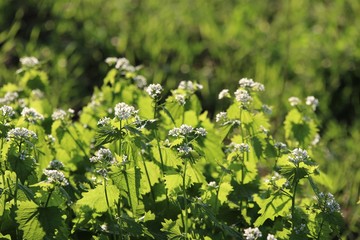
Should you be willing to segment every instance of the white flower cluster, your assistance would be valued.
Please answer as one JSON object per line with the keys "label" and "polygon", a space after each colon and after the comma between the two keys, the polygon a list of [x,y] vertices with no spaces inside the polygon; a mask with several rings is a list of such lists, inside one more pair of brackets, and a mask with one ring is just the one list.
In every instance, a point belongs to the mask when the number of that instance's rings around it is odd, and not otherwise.
{"label": "white flower cluster", "polygon": [[243,78],[239,80],[239,83],[240,87],[245,88],[249,88],[255,91],[264,91],[265,89],[264,85],[260,83],[256,82],[253,81],[253,79]]}
{"label": "white flower cluster", "polygon": [[163,90],[162,86],[159,84],[151,84],[145,89],[149,96],[154,99],[159,99]]}
{"label": "white flower cluster", "polygon": [[51,115],[53,121],[59,120],[63,121],[70,118],[74,115],[74,110],[70,108],[69,108],[67,112],[61,109],[57,109],[54,113],[53,111],[52,117]]}
{"label": "white flower cluster", "polygon": [[195,134],[200,136],[204,136],[203,137],[207,135],[207,133],[206,129],[205,129],[201,127],[195,129]]}
{"label": "white flower cluster", "polygon": [[10,130],[7,134],[7,138],[8,140],[13,139],[16,141],[25,142],[31,142],[37,140],[37,135],[32,131],[22,127],[21,128],[17,127],[15,128]]}
{"label": "white flower cluster", "polygon": [[224,122],[228,120],[227,112],[220,112],[216,115],[215,120],[216,118],[216,122]]}
{"label": "white flower cluster", "polygon": [[194,93],[195,91],[203,89],[203,86],[202,85],[197,83],[193,83],[192,81],[181,81],[179,84],[178,88],[184,90],[185,90],[191,93]]}
{"label": "white flower cluster", "polygon": [[67,179],[65,177],[64,173],[58,170],[44,170],[44,174],[47,178],[46,182],[57,185],[65,186],[69,185],[69,183]]}
{"label": "white flower cluster", "polygon": [[276,142],[274,145],[274,147],[280,150],[284,150],[287,149],[287,145],[284,143],[280,142]]}
{"label": "white flower cluster", "polygon": [[298,226],[294,226],[294,230],[296,234],[301,235],[299,234],[304,234],[306,231],[306,224],[302,223]]}
{"label": "white flower cluster", "polygon": [[268,234],[267,236],[267,240],[277,240],[277,238],[275,238],[275,236],[271,234]]}
{"label": "white flower cluster", "polygon": [[214,188],[214,189],[218,187],[218,186],[215,181],[212,181],[210,182],[206,185],[210,188]]}
{"label": "white flower cluster", "polygon": [[102,163],[106,165],[111,165],[115,163],[116,163],[116,159],[114,158],[112,153],[109,149],[103,148],[102,148],[97,151],[96,151],[94,156],[89,159],[91,163]]}
{"label": "white flower cluster", "polygon": [[230,96],[229,89],[224,89],[219,93],[218,98],[220,100],[224,98],[229,98]]}
{"label": "white flower cluster", "polygon": [[0,104],[4,105],[5,104],[9,104],[13,102],[17,99],[18,99],[19,96],[17,92],[7,92],[3,98],[0,98]]}
{"label": "white flower cluster", "polygon": [[50,141],[48,142],[52,144],[55,143],[56,139],[50,134],[48,135],[47,136],[47,140]]}
{"label": "white flower cluster", "polygon": [[142,89],[147,85],[147,81],[145,77],[141,75],[138,75],[133,78],[134,82],[137,86],[138,88]]}
{"label": "white flower cluster", "polygon": [[246,152],[250,152],[250,148],[248,144],[244,143],[242,143],[238,144],[233,142],[229,144],[229,148],[231,151],[232,152],[239,152],[243,153]]}
{"label": "white flower cluster", "polygon": [[59,170],[64,168],[64,164],[60,161],[56,159],[55,159],[53,160],[49,163],[49,164],[47,168],[50,169],[55,170]]}
{"label": "white flower cluster", "polygon": [[1,115],[5,118],[10,118],[14,116],[15,114],[15,112],[11,106],[5,105],[1,107],[0,108]]}
{"label": "white flower cluster", "polygon": [[103,127],[109,125],[111,120],[109,117],[103,117],[105,118],[101,118],[97,123],[97,125]]}
{"label": "white flower cluster", "polygon": [[336,212],[340,212],[340,206],[336,201],[333,195],[330,193],[325,194],[321,192],[318,196],[319,196],[319,202],[324,206],[326,211],[331,213]]}
{"label": "white flower cluster", "polygon": [[181,105],[185,105],[186,103],[186,99],[185,95],[181,94],[175,94],[174,96],[176,101]]}
{"label": "white flower cluster", "polygon": [[44,98],[44,92],[43,92],[39,89],[35,89],[31,91],[31,95],[38,99],[40,99]]}
{"label": "white flower cluster", "polygon": [[313,111],[315,111],[317,106],[318,106],[319,102],[318,99],[317,99],[313,96],[308,96],[306,99],[306,105],[308,105],[312,107]]}
{"label": "white flower cluster", "polygon": [[248,91],[242,89],[238,89],[234,94],[235,94],[235,99],[242,104],[245,105],[249,104],[252,100],[252,98],[248,92]]}
{"label": "white flower cluster", "polygon": [[183,155],[187,155],[193,151],[192,147],[187,144],[182,144],[184,145],[179,146],[177,149],[179,153]]}
{"label": "white flower cluster", "polygon": [[115,108],[114,109],[115,113],[115,117],[119,120],[126,120],[136,115],[138,111],[132,106],[129,105],[123,102],[116,104]]}
{"label": "white flower cluster", "polygon": [[262,233],[261,232],[256,226],[256,228],[252,228],[250,227],[246,229],[244,229],[244,234],[243,234],[246,240],[255,240],[261,237],[262,237]]}
{"label": "white flower cluster", "polygon": [[195,133],[195,135],[204,136],[208,135],[207,134],[207,132],[204,128],[198,127],[200,128],[195,128],[195,129],[191,126],[184,124],[178,128],[174,128],[169,131],[169,135],[171,136],[178,137],[185,137],[189,135],[190,134]]}
{"label": "white flower cluster", "polygon": [[27,121],[31,123],[36,123],[38,121],[43,121],[44,119],[43,115],[37,112],[35,109],[26,107],[22,110],[21,114],[25,119]]}
{"label": "white flower cluster", "polygon": [[115,65],[115,68],[119,70],[123,70],[129,72],[133,72],[137,69],[135,67],[131,65],[129,61],[125,58],[108,57],[110,58],[106,58],[105,61],[109,66],[111,66]]}
{"label": "white flower cluster", "polygon": [[291,106],[296,106],[300,104],[301,102],[301,100],[299,98],[295,97],[292,97],[288,98],[288,100]]}
{"label": "white flower cluster", "polygon": [[39,60],[36,58],[32,56],[30,57],[26,57],[20,58],[20,62],[23,67],[33,67],[39,64]]}
{"label": "white flower cluster", "polygon": [[301,148],[297,148],[292,151],[290,156],[289,157],[289,161],[297,165],[301,162],[304,162],[309,159],[309,157],[306,150],[300,149]]}
{"label": "white flower cluster", "polygon": [[271,115],[272,114],[272,110],[270,106],[269,108],[269,106],[264,104],[263,106],[262,104],[262,109],[265,114],[267,115]]}

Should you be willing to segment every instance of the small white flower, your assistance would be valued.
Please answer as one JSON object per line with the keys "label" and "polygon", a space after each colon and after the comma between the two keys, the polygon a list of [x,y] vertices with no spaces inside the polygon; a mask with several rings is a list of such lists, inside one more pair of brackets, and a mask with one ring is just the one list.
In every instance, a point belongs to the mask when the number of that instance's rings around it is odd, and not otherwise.
{"label": "small white flower", "polygon": [[39,64],[39,60],[36,58],[32,56],[30,57],[26,57],[20,58],[20,63],[23,65],[21,66],[28,67],[33,67]]}
{"label": "small white flower", "polygon": [[0,98],[0,104],[5,105],[5,104],[9,104],[15,101],[19,96],[17,92],[7,92],[3,98]]}
{"label": "small white flower", "polygon": [[275,236],[271,234],[268,234],[267,236],[267,240],[277,240],[277,238],[275,238]]}
{"label": "small white flower", "polygon": [[111,120],[109,117],[105,117],[101,119],[97,122],[97,125],[103,127],[109,125]]}
{"label": "small white flower", "polygon": [[255,91],[265,91],[265,88],[263,84],[256,82],[254,82],[252,86],[252,89]]}
{"label": "small white flower", "polygon": [[22,110],[21,114],[25,119],[27,121],[31,123],[37,123],[35,122],[40,121],[44,120],[44,119],[43,115],[39,114],[35,109],[26,107]]}
{"label": "small white flower", "polygon": [[115,117],[120,120],[126,120],[136,115],[138,111],[132,106],[129,105],[123,102],[116,104],[115,108],[114,109],[115,113]]}
{"label": "small white flower", "polygon": [[162,86],[159,84],[151,84],[146,88],[146,92],[150,95],[150,97],[154,99],[158,99],[160,97],[163,90]]}
{"label": "small white flower", "polygon": [[260,230],[256,227],[257,228],[253,228],[249,227],[251,228],[244,229],[244,236],[246,240],[255,240],[263,236],[262,235],[262,234]]}
{"label": "small white flower", "polygon": [[321,138],[319,134],[316,134],[314,138],[311,143],[313,146],[317,145],[320,141]]}
{"label": "small white flower", "polygon": [[105,62],[110,66],[115,65],[118,59],[119,58],[113,57],[109,57],[105,59]]}
{"label": "small white flower", "polygon": [[113,156],[111,151],[110,150],[105,148],[102,148],[97,151],[96,151],[94,156],[89,159],[91,163],[103,163],[107,165],[111,165],[115,163],[116,161],[116,160]]}
{"label": "small white flower", "polygon": [[340,212],[340,206],[336,201],[333,195],[330,193],[325,194],[321,192],[318,196],[319,196],[319,199],[318,199],[321,205],[322,205],[325,207],[325,211],[332,213],[335,212]]}
{"label": "small white flower", "polygon": [[194,83],[191,81],[181,81],[179,84],[178,88],[184,90],[185,90],[191,93],[194,93],[195,91],[203,89],[203,86],[200,84]]}
{"label": "small white flower", "polygon": [[290,156],[289,157],[289,161],[297,165],[298,164],[307,160],[308,160],[309,156],[308,157],[307,151],[299,148],[297,148],[292,151]]}
{"label": "small white flower", "polygon": [[50,143],[55,143],[56,139],[50,134],[46,136],[48,137],[47,138]]}
{"label": "small white flower", "polygon": [[285,149],[287,148],[287,145],[284,143],[280,142],[276,142],[274,145],[274,147],[280,149],[278,150]]}
{"label": "small white flower", "polygon": [[180,146],[176,149],[180,152],[179,153],[186,155],[188,155],[193,149],[187,144],[185,144]]}
{"label": "small white flower", "polygon": [[253,79],[243,78],[239,80],[239,83],[240,87],[244,88],[249,87],[251,88],[254,82]]}
{"label": "small white flower", "polygon": [[173,128],[175,129],[171,129],[168,134],[171,136],[176,137],[180,136],[181,134],[180,129],[178,128]]}
{"label": "small white flower", "polygon": [[47,168],[49,169],[58,170],[62,169],[64,168],[64,164],[60,161],[56,159],[55,159],[53,160],[49,163],[49,164]]}
{"label": "small white flower", "polygon": [[317,106],[318,106],[319,102],[318,99],[317,99],[313,96],[308,96],[306,99],[306,105],[308,105],[312,107],[313,111],[315,111]]}
{"label": "small white flower", "polygon": [[272,110],[271,107],[268,106],[264,104],[263,106],[262,104],[262,109],[265,114],[267,115],[271,115],[272,114]]}
{"label": "small white flower", "polygon": [[221,122],[226,121],[228,117],[227,118],[227,113],[225,112],[221,112],[217,114],[215,118],[216,120],[216,122]]}
{"label": "small white flower", "polygon": [[11,106],[5,105],[1,107],[0,110],[2,116],[6,118],[10,118],[14,116],[15,114],[15,112]]}
{"label": "small white flower", "polygon": [[248,144],[244,143],[239,144],[232,142],[231,144],[230,142],[229,148],[230,148],[232,152],[234,152],[238,151],[242,153],[246,152],[250,152],[250,148]]}
{"label": "small white flower", "polygon": [[299,98],[295,97],[290,97],[288,100],[291,106],[295,106],[300,104],[301,102]]}
{"label": "small white flower", "polygon": [[294,230],[296,234],[304,234],[306,229],[306,224],[303,223],[298,226],[294,226]]}
{"label": "small white flower", "polygon": [[138,88],[142,89],[147,85],[147,81],[145,77],[141,75],[138,75],[133,78],[135,79],[133,79]]}
{"label": "small white flower", "polygon": [[34,89],[34,91],[33,89],[31,93],[35,98],[40,99],[44,98],[44,92],[42,92],[42,91],[38,89]]}
{"label": "small white flower", "polygon": [[203,128],[200,127],[195,129],[195,134],[202,136],[206,136],[207,135],[207,131]]}
{"label": "small white flower", "polygon": [[213,188],[217,188],[218,187],[215,181],[212,181],[207,184],[209,186],[207,187]]}
{"label": "small white flower", "polygon": [[239,89],[234,93],[235,95],[236,100],[244,105],[245,105],[249,104],[252,100],[252,98],[249,93],[245,90],[241,89]]}
{"label": "small white flower", "polygon": [[65,177],[64,173],[58,170],[44,170],[44,175],[48,177],[47,178],[46,182],[48,182],[54,184],[63,186],[67,186],[69,183],[67,179]]}
{"label": "small white flower", "polygon": [[[124,69],[128,68],[129,64],[130,65],[129,61],[125,58],[119,58],[116,60],[115,67],[117,69]],[[115,59],[111,59],[112,62]]]}
{"label": "small white flower", "polygon": [[175,100],[181,105],[185,105],[186,103],[186,99],[184,95],[182,94],[175,94]]}
{"label": "small white flower", "polygon": [[225,97],[228,98],[230,97],[229,89],[224,89],[219,93],[218,98],[219,100],[225,98]]}
{"label": "small white flower", "polygon": [[182,124],[179,129],[180,129],[180,131],[181,135],[185,136],[193,132],[194,128],[191,126],[184,124]]}
{"label": "small white flower", "polygon": [[67,116],[67,114],[64,110],[60,109],[56,110],[54,113],[53,111],[52,117],[51,115],[53,121],[60,120],[65,120]]}
{"label": "small white flower", "polygon": [[13,139],[16,141],[21,141],[29,142],[37,140],[37,135],[32,131],[22,127],[22,128],[17,127],[15,128],[10,130],[7,134],[7,138],[8,140]]}

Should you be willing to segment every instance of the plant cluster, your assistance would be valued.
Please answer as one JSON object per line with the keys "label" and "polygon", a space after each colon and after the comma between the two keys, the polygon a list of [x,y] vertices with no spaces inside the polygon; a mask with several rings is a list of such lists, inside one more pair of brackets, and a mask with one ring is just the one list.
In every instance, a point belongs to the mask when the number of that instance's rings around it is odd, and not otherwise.
{"label": "plant cluster", "polygon": [[341,235],[343,222],[339,205],[332,194],[327,192],[326,175],[320,170],[312,153],[319,139],[317,121],[314,111],[318,103],[317,98],[309,97],[303,102],[297,98],[289,99],[291,107],[284,122],[284,142],[277,141],[270,133],[270,122],[271,108],[263,103],[260,97],[265,90],[264,85],[247,78],[240,79],[237,91],[222,90],[218,97],[222,102],[226,97],[231,103],[229,107],[216,115],[216,121],[212,122],[203,110],[196,94],[203,86],[193,81],[183,81],[166,97],[160,84],[147,84],[145,78],[139,74],[139,68],[131,65],[125,58],[107,58],[110,69],[101,88],[96,88],[90,102],[80,111],[57,109],[50,105],[46,98],[50,93],[47,75],[39,66],[39,62],[31,58],[25,58],[21,60],[22,68],[18,71],[19,85],[7,84],[2,89],[0,113],[1,140],[0,223],[1,237],[7,239],[42,239],[46,238],[67,239],[259,239],[330,239]]}

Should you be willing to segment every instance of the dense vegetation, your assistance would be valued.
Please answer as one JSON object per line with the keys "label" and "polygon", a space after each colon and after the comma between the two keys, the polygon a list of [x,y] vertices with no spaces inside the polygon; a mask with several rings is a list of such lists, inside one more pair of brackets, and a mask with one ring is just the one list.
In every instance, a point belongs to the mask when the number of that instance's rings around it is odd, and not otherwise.
{"label": "dense vegetation", "polygon": [[[40,70],[38,60],[33,57],[21,58],[22,68],[18,70],[19,80],[18,85],[8,84],[3,87],[4,95],[1,109],[1,187],[1,231],[6,239],[40,239],[47,238],[66,239],[70,238],[129,239],[134,238],[157,239],[258,239],[263,235],[270,239],[329,239],[340,236],[344,229],[340,206],[332,194],[327,192],[329,180],[319,167],[312,153],[319,141],[315,112],[319,101],[311,95],[304,102],[295,96],[289,99],[290,109],[284,122],[285,144],[271,137],[269,117],[271,110],[258,96],[265,91],[264,85],[247,78],[242,78],[236,91],[223,90],[218,95],[219,100],[228,99],[231,103],[229,107],[216,115],[215,123],[211,122],[195,94],[204,87],[196,82],[184,81],[163,102],[163,87],[159,84],[146,85],[145,78],[124,58],[108,58],[107,62],[112,68],[107,75],[101,88],[97,89],[88,104],[78,114],[73,110],[54,109],[47,100],[49,84],[47,74]],[[73,122],[74,113],[79,118]]]}
{"label": "dense vegetation", "polygon": [[[17,83],[24,77],[13,73],[19,68],[19,57],[35,55],[41,62],[42,76],[48,74],[49,84],[44,85],[48,106],[36,109],[46,117],[42,125],[48,134],[51,121],[49,117],[55,108],[74,108],[77,112],[90,101],[94,86],[100,86],[108,71],[104,58],[111,56],[125,56],[137,65],[142,64],[141,74],[147,77],[148,82],[161,83],[164,90],[160,104],[164,104],[166,97],[173,94],[170,90],[176,88],[182,80],[192,79],[203,85],[203,89],[196,94],[203,109],[207,110],[213,123],[217,114],[231,106],[233,101],[226,99],[218,102],[217,95],[225,87],[233,93],[239,87],[238,78],[250,77],[263,83],[267,90],[261,101],[272,106],[269,131],[274,138],[285,142],[288,133],[281,126],[287,113],[289,97],[296,96],[302,99],[312,94],[321,101],[316,111],[319,118],[316,123],[321,139],[316,148],[311,150],[311,156],[329,177],[328,187],[340,204],[347,227],[342,234],[351,239],[359,232],[359,208],[355,205],[359,198],[359,162],[360,150],[356,143],[360,141],[359,122],[359,69],[360,49],[357,13],[360,9],[359,1],[279,1],[275,3],[259,1],[202,1],[171,1],[160,4],[156,1],[114,1],[98,2],[89,0],[75,1],[30,1],[0,1],[0,59],[2,66],[0,70],[0,82],[2,86],[12,83],[1,90],[3,100],[7,91],[31,91],[18,88],[25,83]],[[15,127],[22,108],[18,107],[16,118],[12,120]],[[117,102],[109,103],[108,108],[113,108]],[[7,130],[2,130],[2,137],[6,138]],[[43,165],[36,170],[42,173]],[[76,113],[75,120],[80,117]]]}

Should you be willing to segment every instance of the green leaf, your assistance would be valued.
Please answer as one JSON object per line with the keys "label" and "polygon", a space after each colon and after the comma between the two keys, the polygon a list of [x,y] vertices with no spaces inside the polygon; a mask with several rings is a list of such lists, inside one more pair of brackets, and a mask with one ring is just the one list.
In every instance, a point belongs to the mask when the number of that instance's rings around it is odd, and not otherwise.
{"label": "green leaf", "polygon": [[291,198],[285,195],[278,193],[274,193],[269,197],[265,199],[262,199],[259,195],[255,195],[254,198],[255,202],[259,205],[260,209],[258,213],[260,214],[260,215],[254,223],[254,226],[258,227],[262,225],[268,219],[272,219],[270,220],[274,221],[275,217],[281,216],[284,217],[288,215],[290,211],[291,207]]}
{"label": "green leaf", "polygon": [[[158,165],[157,165],[153,162],[147,161],[146,160],[144,164],[140,164],[142,174],[141,177],[141,186],[140,190],[141,194],[145,194],[151,191],[151,188],[154,184],[159,182],[160,180],[161,175],[161,171]],[[145,167],[144,165],[145,163]],[[149,182],[150,180],[150,184]]]}
{"label": "green leaf", "polygon": [[[105,212],[109,209],[108,208],[105,195],[105,190],[104,185],[98,185],[93,189],[88,190],[90,191],[82,193],[82,198],[75,203],[75,207],[76,209],[80,209],[87,206],[99,213]],[[110,207],[115,206],[115,202],[117,202],[119,197],[119,191],[117,187],[109,184],[106,188],[107,190],[108,198]]]}
{"label": "green leaf", "polygon": [[287,115],[284,124],[285,134],[286,138],[293,146],[297,146],[299,145],[303,147],[307,147],[312,141],[315,137],[317,133],[317,127],[315,123],[312,119],[309,119],[305,120],[301,113],[296,109],[294,107]]}
{"label": "green leaf", "polygon": [[10,165],[14,172],[16,172],[17,176],[23,184],[26,180],[27,180],[30,175],[35,173],[35,166],[34,159],[30,157],[32,156],[26,156],[25,160],[20,159],[20,155],[13,149],[9,151],[8,156],[8,160],[10,163]]}
{"label": "green leaf", "polygon": [[230,193],[231,192],[233,191],[233,187],[227,182],[223,182],[219,185],[218,194],[218,199],[220,202],[222,204],[228,201],[228,199],[227,198]]}
{"label": "green leaf", "polygon": [[112,179],[115,186],[123,193],[125,192],[129,205],[131,208],[134,215],[136,211],[139,203],[140,191],[140,182],[141,176],[140,169],[138,168],[131,168],[124,171],[119,168],[113,167],[111,172],[109,174],[110,179]]}
{"label": "green leaf", "polygon": [[29,201],[24,202],[20,202],[20,203],[16,212],[16,220],[19,225],[19,229],[23,231],[23,239],[35,240],[40,239],[67,239],[69,234],[67,228],[65,224],[66,215],[62,213],[60,209],[56,207],[48,207],[46,208],[40,207],[33,202]]}
{"label": "green leaf", "polygon": [[170,219],[164,219],[164,222],[161,223],[163,227],[162,226],[161,231],[166,232],[167,234],[168,239],[173,239],[180,238],[182,235],[180,228],[182,225],[181,221],[177,220],[178,221],[174,221]]}
{"label": "green leaf", "polygon": [[183,181],[183,179],[180,173],[175,171],[167,171],[164,177],[165,182],[165,186],[169,193],[172,194],[180,192],[182,187]]}

